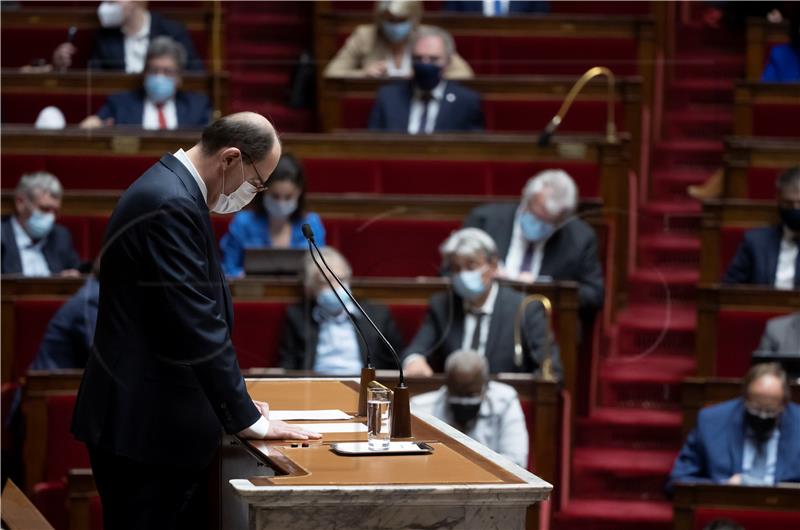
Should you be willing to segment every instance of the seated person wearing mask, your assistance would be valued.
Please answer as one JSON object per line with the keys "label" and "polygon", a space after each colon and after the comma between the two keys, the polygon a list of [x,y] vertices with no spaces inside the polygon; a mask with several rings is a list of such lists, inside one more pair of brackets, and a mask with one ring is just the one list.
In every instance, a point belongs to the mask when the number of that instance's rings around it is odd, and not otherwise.
{"label": "seated person wearing mask", "polygon": [[437,390],[414,396],[411,401],[414,412],[430,414],[444,421],[490,449],[508,458],[521,467],[528,468],[529,438],[524,415],[515,389],[508,385],[490,380],[488,367],[485,357],[475,351],[461,350],[451,353],[445,362],[446,385]]}
{"label": "seated person wearing mask", "polygon": [[443,76],[455,52],[455,46],[451,34],[434,26],[417,30],[411,41],[412,49],[413,75],[411,80],[393,83],[379,88],[369,119],[368,129],[413,134],[430,134],[435,132],[474,131],[484,130],[484,122],[479,94],[454,81],[446,80]]}
{"label": "seated person wearing mask", "polygon": [[[326,67],[324,73],[325,77],[337,77],[408,78],[412,73],[410,40],[415,31],[432,27],[419,24],[423,11],[422,2],[414,0],[381,0],[375,2],[374,23],[358,25],[345,43]],[[450,79],[465,79],[473,77],[473,71],[461,57],[455,53],[443,76]]]}
{"label": "seated person wearing mask", "polygon": [[291,154],[283,154],[276,168],[270,177],[268,189],[259,194],[250,209],[237,213],[230,224],[228,231],[221,240],[222,266],[226,276],[243,276],[244,255],[247,248],[262,248],[266,247],[303,249],[307,247],[307,242],[302,232],[302,225],[308,223],[313,231],[317,244],[321,247],[325,245],[325,231],[319,215],[305,210],[305,178],[302,166]]}
{"label": "seated person wearing mask", "polygon": [[[374,330],[348,297],[345,292],[327,272],[326,276],[337,289],[335,294],[308,254],[305,259],[304,277],[306,300],[287,308],[286,321],[279,348],[281,367],[290,370],[312,370],[331,375],[357,375],[365,364],[367,351],[354,326],[336,296],[336,292],[359,324],[367,343],[367,349],[371,352],[373,364],[378,369],[396,369],[394,358]],[[403,340],[387,307],[359,299],[360,304],[398,352],[402,350]],[[346,259],[332,247],[327,246],[320,249],[325,260],[349,290],[352,271]],[[317,261],[325,268],[318,256]]]}
{"label": "seated person wearing mask", "polygon": [[441,9],[445,11],[467,13],[479,13],[491,17],[504,16],[516,14],[523,14],[548,13],[550,9],[549,2],[544,0],[446,0]]}
{"label": "seated person wearing mask", "polygon": [[742,241],[723,278],[724,284],[753,284],[773,286],[778,289],[800,289],[800,166],[795,166],[782,173],[778,178],[776,184],[778,209],[782,223],[780,225],[751,229],[745,233]]}
{"label": "seated person wearing mask", "polygon": [[793,354],[800,356],[800,311],[787,315],[771,318],[767,323],[756,353]]}
{"label": "seated person wearing mask", "polygon": [[64,227],[55,223],[56,216],[60,208],[63,189],[58,179],[45,171],[22,175],[15,191],[14,214],[2,220],[2,236],[0,243],[2,250],[2,274],[21,274],[25,276],[47,276],[57,274],[65,276],[77,276],[80,260],[74,248],[69,231]]}
{"label": "seated person wearing mask", "polygon": [[[118,70],[133,74],[142,73],[145,68],[146,53],[152,40],[162,36],[168,37],[180,43],[187,52],[186,69],[203,71],[203,63],[195,51],[191,38],[182,23],[167,19],[156,13],[148,10],[146,1],[121,0],[101,2],[98,7],[97,12],[101,28],[95,33],[91,56],[88,65],[89,69]],[[67,42],[58,46],[53,55],[53,66],[60,71],[70,67],[77,48],[71,43]]]}
{"label": "seated person wearing mask", "polygon": [[500,256],[505,257],[499,275],[521,281],[534,281],[545,276],[558,281],[573,281],[578,283],[578,299],[583,311],[594,312],[602,306],[604,297],[604,284],[603,273],[597,250],[597,240],[594,229],[587,223],[574,214],[577,206],[578,192],[573,179],[565,171],[552,169],[540,172],[529,180],[524,187],[520,203],[495,203],[478,206],[469,214],[464,223],[464,227],[475,227],[486,231],[496,242]]}
{"label": "seated person wearing mask", "polygon": [[782,482],[800,482],[800,405],[790,402],[790,391],[785,371],[776,363],[764,363],[753,366],[744,378],[742,397],[707,407],[699,412],[695,429],[688,436],[674,464],[667,486],[668,491],[672,492],[674,483],[708,483],[770,486]]}
{"label": "seated person wearing mask", "polygon": [[204,127],[211,121],[211,103],[205,94],[181,91],[182,80],[181,75],[186,63],[186,54],[182,45],[167,37],[159,37],[152,40],[147,52],[146,70],[143,80],[143,88],[135,91],[119,93],[110,95],[103,106],[97,113],[84,119],[79,126],[83,128],[95,128],[104,126],[125,125],[140,126],[145,129],[152,130]]}
{"label": "seated person wearing mask", "polygon": [[793,83],[800,82],[800,10],[798,10],[790,20],[788,25],[789,29],[789,42],[784,44],[780,44],[773,46],[770,52],[768,63],[762,73],[761,81],[766,82]]}
{"label": "seated person wearing mask", "polygon": [[489,235],[477,228],[465,228],[455,232],[439,248],[444,261],[442,269],[451,277],[452,291],[437,293],[431,297],[422,325],[403,354],[403,365],[407,375],[428,376],[443,370],[445,361],[451,352],[461,349],[470,349],[486,356],[490,373],[509,372],[538,373],[545,358],[550,353],[555,376],[561,379],[561,365],[557,344],[548,345],[548,322],[542,305],[536,301],[526,306],[521,325],[521,342],[523,355],[519,365],[514,355],[514,329],[516,314],[524,298],[522,294],[508,287],[499,285],[495,278],[498,260],[496,246]]}

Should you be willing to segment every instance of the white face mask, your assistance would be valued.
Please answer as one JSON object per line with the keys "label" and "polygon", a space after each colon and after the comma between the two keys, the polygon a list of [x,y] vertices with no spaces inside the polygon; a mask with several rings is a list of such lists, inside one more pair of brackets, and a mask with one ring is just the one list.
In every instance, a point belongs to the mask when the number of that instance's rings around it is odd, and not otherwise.
{"label": "white face mask", "polygon": [[286,200],[278,200],[269,195],[264,195],[263,202],[265,208],[270,218],[281,219],[287,219],[297,208],[298,201],[294,198]]}
{"label": "white face mask", "polygon": [[[243,166],[244,162],[242,161],[241,169],[244,181],[232,194],[228,195],[221,193],[216,203],[211,211],[215,213],[224,214],[237,212],[251,202],[258,192],[256,187],[246,181]],[[224,189],[224,168],[223,170],[223,191]]]}
{"label": "white face mask", "polygon": [[117,2],[103,2],[98,6],[97,13],[102,28],[113,28],[120,27],[124,20],[124,15],[122,5]]}

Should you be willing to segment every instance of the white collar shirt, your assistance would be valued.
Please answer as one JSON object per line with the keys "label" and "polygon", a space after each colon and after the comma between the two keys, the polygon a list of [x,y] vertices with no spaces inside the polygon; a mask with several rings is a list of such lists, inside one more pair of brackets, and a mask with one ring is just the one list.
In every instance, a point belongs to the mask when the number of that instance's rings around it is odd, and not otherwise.
{"label": "white collar shirt", "polygon": [[426,102],[422,97],[422,91],[415,89],[410,108],[408,128],[407,132],[410,134],[430,134],[434,132],[436,122],[440,109],[442,99],[445,97],[446,81],[442,80],[430,93],[430,98],[427,102],[427,115],[425,124],[421,123]]}
{"label": "white collar shirt", "polygon": [[[142,128],[149,130],[159,130],[160,126],[158,116],[158,107],[152,100],[146,98],[144,104],[142,122]],[[178,126],[177,112],[174,98],[171,98],[163,104],[162,109],[165,119],[167,129],[172,130],[176,129]]]}
{"label": "white collar shirt", "polygon": [[479,331],[479,342],[478,351],[481,355],[485,355],[485,350],[493,311],[499,288],[496,282],[492,282],[488,295],[483,305],[477,309],[468,307],[465,302],[464,307],[465,316],[464,323],[464,333],[462,339],[462,349],[471,349],[473,336],[478,322],[477,312],[483,314],[481,321],[481,327]]}
{"label": "white collar shirt", "polygon": [[197,170],[183,149],[178,149],[173,155],[183,164],[190,173],[196,182],[201,192],[204,201],[207,205],[207,188],[205,183]]}
{"label": "white collar shirt", "polygon": [[784,227],[784,236],[781,240],[777,266],[776,270],[774,287],[778,289],[794,289],[795,279],[795,275],[800,274],[796,269],[797,260],[800,249],[798,243],[794,238],[794,234]]}
{"label": "white collar shirt", "polygon": [[505,258],[504,267],[509,278],[516,279],[521,274],[527,272],[531,274],[531,280],[535,281],[540,272],[544,254],[544,249],[548,239],[533,243],[533,252],[530,269],[526,270],[522,270],[522,266],[525,254],[530,243],[523,235],[520,223],[520,218],[524,212],[523,208],[518,208],[514,221],[513,229],[509,249]]}
{"label": "white collar shirt", "polygon": [[136,33],[132,35],[124,35],[125,69],[126,73],[141,73],[144,71],[147,51],[149,43],[151,20],[151,16],[149,12],[145,12],[145,19],[141,29]]}
{"label": "white collar shirt", "polygon": [[46,238],[34,242],[18,221],[16,216],[11,216],[11,223],[17,247],[19,252],[23,276],[49,276],[51,273],[43,252],[43,248]]}

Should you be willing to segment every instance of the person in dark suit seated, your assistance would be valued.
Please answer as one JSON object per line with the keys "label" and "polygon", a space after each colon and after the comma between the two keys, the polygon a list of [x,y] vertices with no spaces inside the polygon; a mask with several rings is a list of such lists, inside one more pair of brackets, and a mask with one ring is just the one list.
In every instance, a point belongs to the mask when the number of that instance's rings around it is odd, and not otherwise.
{"label": "person in dark suit seated", "polygon": [[[286,321],[279,348],[281,367],[291,370],[311,370],[331,375],[350,375],[359,374],[362,367],[366,365],[367,350],[371,353],[373,365],[378,369],[396,369],[396,363],[391,353],[330,274],[325,274],[337,290],[335,294],[307,254],[305,261],[304,279],[306,296],[304,300],[287,308]],[[403,340],[387,307],[359,299],[360,304],[398,352],[402,351]],[[322,255],[349,290],[352,271],[346,259],[331,246],[321,248]],[[348,309],[358,323],[367,343],[366,348],[359,335],[337,298],[336,293],[344,301]]]}
{"label": "person in dark suit seated", "polygon": [[538,302],[527,304],[521,323],[522,357],[516,358],[514,352],[514,329],[517,311],[524,299],[522,294],[508,287],[499,285],[495,278],[498,262],[496,245],[488,233],[476,228],[464,228],[453,233],[439,248],[443,258],[443,270],[449,275],[452,285],[451,291],[436,294],[431,297],[423,323],[403,354],[403,365],[408,375],[428,376],[443,370],[446,358],[455,350],[468,349],[479,352],[487,358],[490,372],[529,372],[540,373],[543,364],[547,358],[557,379],[561,377],[561,364],[557,345],[548,343],[548,323],[543,307]]}
{"label": "person in dark suit seated", "polygon": [[604,298],[604,285],[603,272],[598,256],[596,235],[592,227],[575,215],[578,193],[572,178],[563,170],[546,170],[531,178],[524,187],[520,203],[494,203],[478,206],[465,219],[464,226],[480,228],[488,233],[495,241],[503,261],[499,275],[521,281],[534,281],[547,278],[562,281],[573,281],[578,283],[578,296],[582,311],[592,313],[602,306]]}
{"label": "person in dark suit seated", "polygon": [[764,82],[772,82],[793,83],[800,82],[800,12],[796,12],[789,22],[789,43],[776,45],[772,47],[767,64],[762,73],[761,80]]}
{"label": "person in dark suit seated", "polygon": [[22,176],[15,190],[14,214],[2,220],[1,258],[2,266],[2,274],[21,274],[25,276],[46,276],[58,274],[65,276],[77,276],[80,260],[73,246],[71,235],[67,229],[55,222],[61,203],[63,192],[62,185],[54,175],[42,171]]}
{"label": "person in dark suit seated", "polygon": [[782,223],[778,225],[752,229],[745,233],[742,241],[723,278],[724,284],[752,284],[772,286],[779,289],[800,289],[800,166],[795,166],[782,173],[778,178],[776,183],[778,208]]}
{"label": "person in dark suit seated", "polygon": [[87,128],[121,125],[140,126],[145,129],[156,130],[203,127],[209,123],[212,111],[210,102],[206,94],[181,91],[181,74],[186,64],[186,54],[182,45],[167,37],[158,37],[152,41],[147,53],[147,65],[141,89],[110,95],[101,109],[94,115],[87,117],[81,122],[80,127]]}
{"label": "person in dark suit seated", "polygon": [[675,483],[711,483],[741,485],[772,485],[782,482],[800,482],[800,405],[790,402],[790,391],[786,374],[778,363],[764,363],[753,366],[744,378],[743,396],[705,408],[698,414],[697,425],[687,438],[675,462],[667,484],[667,491],[672,492]]}
{"label": "person in dark suit seated", "polygon": [[[151,41],[163,35],[180,43],[187,52],[187,70],[200,71],[204,69],[203,62],[197,54],[190,36],[182,23],[165,18],[157,13],[148,10],[148,1],[121,0],[101,2],[97,10],[101,28],[95,33],[91,55],[88,65],[90,69],[123,71],[127,73],[140,73],[144,71],[146,53]],[[73,57],[77,52],[77,48],[71,43],[66,42],[58,46],[53,54],[53,65],[58,70],[65,70],[71,66]]]}
{"label": "person in dark suit seated", "polygon": [[306,248],[307,242],[302,232],[302,224],[309,224],[319,246],[325,246],[325,229],[318,214],[306,211],[305,190],[306,186],[303,168],[291,154],[283,154],[270,179],[269,189],[261,193],[253,203],[252,207],[236,214],[220,243],[223,269],[227,276],[242,276],[246,249],[270,247],[277,248]]}
{"label": "person in dark suit seated", "polygon": [[768,320],[766,326],[756,353],[793,354],[800,356],[800,311]]}
{"label": "person in dark suit seated", "polygon": [[516,14],[523,14],[548,13],[550,9],[549,1],[545,0],[448,0],[443,3],[442,10],[445,11],[467,13],[480,13],[486,16],[504,16]]}
{"label": "person in dark suit seated", "polygon": [[412,48],[413,79],[385,85],[379,89],[369,118],[368,129],[415,134],[428,134],[436,132],[475,131],[483,130],[484,122],[479,94],[454,81],[443,79],[442,73],[448,66],[455,51],[454,41],[449,33],[437,27],[420,27],[413,37]]}

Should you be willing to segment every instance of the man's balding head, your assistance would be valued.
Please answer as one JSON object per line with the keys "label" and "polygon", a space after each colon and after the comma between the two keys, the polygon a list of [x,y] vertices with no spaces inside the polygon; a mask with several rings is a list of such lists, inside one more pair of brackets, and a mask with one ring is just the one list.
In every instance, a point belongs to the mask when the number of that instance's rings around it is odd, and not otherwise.
{"label": "man's balding head", "polygon": [[449,395],[455,396],[475,396],[480,395],[489,378],[488,366],[484,357],[477,352],[469,350],[459,350],[448,356],[445,362],[445,372]]}
{"label": "man's balding head", "polygon": [[263,161],[273,150],[279,142],[275,128],[264,116],[253,112],[240,112],[220,118],[207,127],[202,133],[201,146],[206,156],[212,156],[222,149],[233,147],[237,148],[255,164]]}

